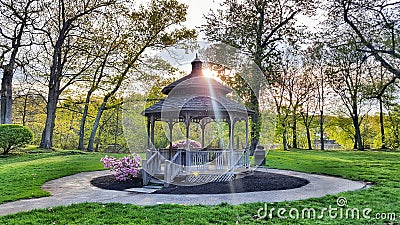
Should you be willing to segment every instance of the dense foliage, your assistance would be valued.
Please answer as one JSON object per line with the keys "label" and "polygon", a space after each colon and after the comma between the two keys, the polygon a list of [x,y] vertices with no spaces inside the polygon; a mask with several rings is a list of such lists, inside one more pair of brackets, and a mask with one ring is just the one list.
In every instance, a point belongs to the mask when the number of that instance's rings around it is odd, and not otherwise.
{"label": "dense foliage", "polygon": [[23,126],[19,125],[3,124],[4,125],[0,125],[0,146],[3,150],[3,154],[7,154],[11,150],[14,148],[24,146],[32,142],[34,134],[33,133],[28,127]]}

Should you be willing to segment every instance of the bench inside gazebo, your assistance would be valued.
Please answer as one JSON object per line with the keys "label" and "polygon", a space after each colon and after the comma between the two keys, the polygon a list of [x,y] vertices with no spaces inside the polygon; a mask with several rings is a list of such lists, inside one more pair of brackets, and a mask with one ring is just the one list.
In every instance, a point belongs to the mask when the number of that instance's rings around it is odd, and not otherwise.
{"label": "bench inside gazebo", "polygon": [[[145,160],[143,160],[143,183],[147,184],[152,177],[163,180],[166,186],[172,183],[186,185],[216,181],[226,181],[234,179],[238,175],[247,172],[250,168],[248,143],[249,133],[249,117],[255,113],[234,100],[230,99],[227,95],[233,91],[230,87],[226,86],[214,79],[203,74],[202,63],[197,56],[192,63],[192,70],[190,74],[170,84],[161,90],[168,97],[156,103],[144,110],[143,115],[147,117],[148,147]],[[205,144],[205,131],[207,124],[214,123],[227,123],[229,128],[229,148],[208,148]],[[164,122],[168,124],[169,138],[170,143],[168,149],[155,149],[154,144],[155,122]],[[178,123],[185,123],[185,147],[174,148],[172,137],[174,125]],[[235,124],[240,121],[245,121],[245,147],[241,149],[234,146],[235,134]],[[201,148],[190,146],[190,123],[199,123],[201,130]]]}

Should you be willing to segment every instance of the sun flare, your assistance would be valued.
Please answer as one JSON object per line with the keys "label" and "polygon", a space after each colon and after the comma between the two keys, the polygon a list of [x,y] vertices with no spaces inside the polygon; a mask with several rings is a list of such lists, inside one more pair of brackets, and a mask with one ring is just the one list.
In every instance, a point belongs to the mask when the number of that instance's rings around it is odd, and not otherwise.
{"label": "sun flare", "polygon": [[203,69],[203,74],[205,77],[212,78],[220,82],[222,82],[221,79],[217,76],[217,72],[209,69]]}

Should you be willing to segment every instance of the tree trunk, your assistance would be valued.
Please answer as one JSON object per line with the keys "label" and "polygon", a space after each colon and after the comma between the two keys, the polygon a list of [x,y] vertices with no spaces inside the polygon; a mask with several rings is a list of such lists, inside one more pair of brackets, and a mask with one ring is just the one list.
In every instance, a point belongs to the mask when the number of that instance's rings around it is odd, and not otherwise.
{"label": "tree trunk", "polygon": [[50,149],[52,148],[53,134],[55,123],[57,105],[59,97],[59,93],[58,91],[59,85],[58,81],[55,86],[49,88],[47,107],[46,106],[47,113],[46,118],[45,127],[42,133],[42,137],[40,145],[40,148]]}
{"label": "tree trunk", "polygon": [[321,110],[320,113],[320,145],[321,143],[320,148],[322,150],[326,149],[323,147],[325,147],[324,144],[324,130],[323,125],[324,121],[323,114],[323,110]]}
{"label": "tree trunk", "polygon": [[101,117],[106,107],[106,101],[103,101],[103,102],[99,108],[96,118],[94,122],[93,126],[89,140],[88,147],[87,146],[87,151],[93,151],[93,148],[96,135],[98,127],[99,127]]}
{"label": "tree trunk", "polygon": [[47,109],[47,114],[46,118],[45,127],[42,133],[42,139],[40,145],[41,148],[49,149],[52,148],[53,134],[55,123],[57,105],[59,97],[61,93],[60,87],[62,79],[63,68],[64,66],[62,58],[62,50],[66,36],[71,25],[73,21],[69,19],[63,23],[62,29],[59,32],[58,37],[53,49],[52,62],[50,69],[50,73],[48,86],[49,90],[46,111]]}
{"label": "tree trunk", "polygon": [[253,93],[251,96],[251,104],[254,108],[252,109],[256,112],[255,113],[251,118],[252,123],[251,124],[251,138],[250,155],[253,155],[256,148],[259,142],[260,133],[261,123],[259,105],[258,101],[258,97]]}
{"label": "tree trunk", "polygon": [[356,117],[353,117],[353,123],[355,130],[355,149],[361,150],[365,150],[364,149],[362,141],[360,129],[360,125],[358,121],[358,116],[354,116]]}
{"label": "tree trunk", "polygon": [[4,68],[0,94],[1,92],[1,102],[0,106],[1,110],[0,116],[1,120],[1,124],[12,124],[12,86],[13,72],[14,66],[8,65]]}
{"label": "tree trunk", "polygon": [[286,139],[287,131],[285,127],[283,131],[282,138],[283,148],[285,151],[288,150],[287,143],[287,137]]}
{"label": "tree trunk", "polygon": [[29,96],[28,94],[23,97],[25,97],[24,100],[23,108],[22,123],[24,127],[26,124],[27,107],[28,96]]}
{"label": "tree trunk", "polygon": [[358,144],[357,140],[358,140],[357,134],[354,134],[354,142],[353,149],[358,149],[358,145],[357,142]]}
{"label": "tree trunk", "polygon": [[306,125],[306,130],[307,140],[308,146],[308,150],[312,150],[312,144],[311,140],[310,129],[309,125]]}
{"label": "tree trunk", "polygon": [[85,102],[84,110],[82,115],[80,127],[79,134],[79,140],[78,149],[80,150],[84,150],[84,144],[85,126],[88,113],[88,111],[90,100],[92,93],[91,89],[87,94]]}
{"label": "tree trunk", "polygon": [[296,116],[294,116],[293,127],[292,125],[293,141],[293,148],[296,149],[298,148],[297,141],[297,120]]}
{"label": "tree trunk", "polygon": [[380,118],[380,123],[381,139],[382,143],[381,148],[384,149],[386,148],[385,139],[385,135],[384,122],[383,107],[383,103],[382,98],[377,99],[379,100],[379,104],[380,110],[379,114]]}

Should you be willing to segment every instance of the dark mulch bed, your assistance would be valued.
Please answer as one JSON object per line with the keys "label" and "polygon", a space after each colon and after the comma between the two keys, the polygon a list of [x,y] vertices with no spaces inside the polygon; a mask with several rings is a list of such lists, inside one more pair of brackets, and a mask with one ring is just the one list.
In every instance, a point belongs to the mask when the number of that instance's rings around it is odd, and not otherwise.
{"label": "dark mulch bed", "polygon": [[240,179],[236,179],[229,182],[215,182],[194,186],[171,186],[167,188],[164,188],[153,193],[160,194],[215,194],[234,193],[253,192],[262,191],[281,190],[297,188],[305,185],[309,183],[309,181],[305,179],[291,176],[269,173],[260,172],[256,171],[253,175],[250,175]]}
{"label": "dark mulch bed", "polygon": [[[172,185],[169,187],[158,190],[153,194],[217,194],[234,193],[253,192],[262,191],[283,190],[297,188],[301,187],[309,183],[309,181],[305,179],[291,176],[269,173],[255,171],[254,174],[228,182],[213,182],[205,184],[192,186],[178,186]],[[100,188],[115,190],[121,190],[136,187],[142,187],[141,179],[137,179],[123,182],[116,181],[114,177],[111,175],[96,178],[91,181],[91,184]]]}
{"label": "dark mulch bed", "polygon": [[113,175],[106,175],[108,176],[103,176],[92,179],[90,182],[92,185],[103,189],[112,190],[122,190],[132,188],[138,188],[143,187],[142,180],[141,178],[132,179],[132,180],[121,181],[117,181]]}

